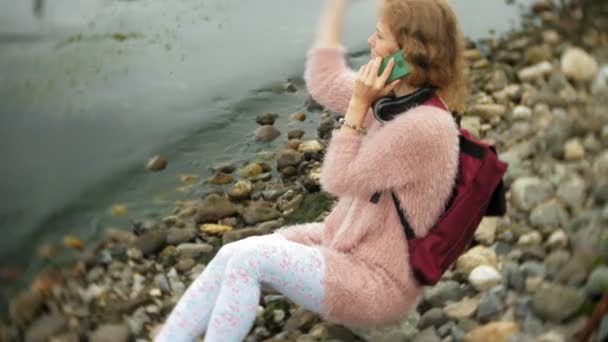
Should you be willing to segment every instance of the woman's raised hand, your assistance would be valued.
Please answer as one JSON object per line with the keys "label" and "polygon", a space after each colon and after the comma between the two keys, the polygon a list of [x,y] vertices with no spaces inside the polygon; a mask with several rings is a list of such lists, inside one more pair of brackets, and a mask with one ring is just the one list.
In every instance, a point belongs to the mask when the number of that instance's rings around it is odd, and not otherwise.
{"label": "woman's raised hand", "polygon": [[382,61],[382,57],[375,57],[368,63],[362,66],[359,70],[355,81],[352,101],[358,102],[369,107],[379,98],[389,95],[398,85],[400,80],[394,81],[387,85],[386,83],[391,73],[394,66],[394,60],[391,59],[382,74],[378,76],[378,72]]}

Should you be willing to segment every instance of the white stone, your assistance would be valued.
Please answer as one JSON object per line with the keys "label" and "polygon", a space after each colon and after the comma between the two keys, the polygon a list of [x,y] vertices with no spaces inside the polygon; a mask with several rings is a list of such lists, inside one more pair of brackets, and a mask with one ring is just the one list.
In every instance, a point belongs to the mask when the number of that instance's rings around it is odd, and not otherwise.
{"label": "white stone", "polygon": [[560,229],[552,233],[547,240],[546,244],[548,248],[553,249],[565,249],[568,245],[568,238],[566,234],[563,230]]}
{"label": "white stone", "polygon": [[539,246],[542,242],[542,237],[540,233],[536,231],[535,231],[528,233],[521,236],[520,237],[518,241],[518,245],[523,246]]}
{"label": "white stone", "polygon": [[458,320],[472,317],[476,311],[479,305],[479,299],[464,297],[461,301],[448,304],[444,307],[443,311],[447,317],[454,320]]}
{"label": "white stone", "polygon": [[502,277],[500,273],[493,267],[486,265],[480,265],[471,272],[469,276],[469,281],[478,291],[482,292],[490,289],[502,283]]}
{"label": "white stone", "polygon": [[578,138],[568,140],[565,144],[564,149],[564,156],[565,160],[570,161],[582,160],[585,156],[585,150],[583,145]]}
{"label": "white stone", "polygon": [[494,243],[498,221],[498,218],[494,217],[484,217],[481,222],[476,231],[474,236],[476,241],[488,246]]}
{"label": "white stone", "polygon": [[543,77],[549,74],[553,71],[553,66],[549,61],[544,61],[520,70],[518,74],[519,79],[523,82],[530,81],[540,77]]}
{"label": "white stone", "polygon": [[532,118],[532,111],[529,107],[521,105],[519,105],[514,108],[513,113],[513,119],[516,120],[528,120]]}
{"label": "white stone", "polygon": [[564,52],[561,59],[561,69],[568,78],[579,81],[590,81],[595,77],[598,71],[598,63],[594,58],[581,48],[571,47]]}
{"label": "white stone", "polygon": [[497,268],[498,266],[498,262],[496,254],[493,250],[487,247],[483,246],[475,246],[465,253],[459,257],[456,263],[456,269],[460,272],[468,274],[477,267],[481,265],[488,265]]}

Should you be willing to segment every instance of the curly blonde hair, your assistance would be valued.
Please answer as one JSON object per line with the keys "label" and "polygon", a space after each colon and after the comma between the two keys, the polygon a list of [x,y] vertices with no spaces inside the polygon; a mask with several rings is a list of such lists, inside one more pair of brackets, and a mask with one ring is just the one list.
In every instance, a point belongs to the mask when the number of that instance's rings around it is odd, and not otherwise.
{"label": "curly blonde hair", "polygon": [[460,25],[454,12],[447,0],[382,0],[379,11],[380,17],[387,25],[404,51],[406,60],[413,66],[412,73],[407,77],[406,82],[413,87],[432,85],[437,87],[439,94],[448,105],[452,111],[463,112],[466,108],[466,97],[468,93],[468,86],[466,68],[464,56],[465,42]]}

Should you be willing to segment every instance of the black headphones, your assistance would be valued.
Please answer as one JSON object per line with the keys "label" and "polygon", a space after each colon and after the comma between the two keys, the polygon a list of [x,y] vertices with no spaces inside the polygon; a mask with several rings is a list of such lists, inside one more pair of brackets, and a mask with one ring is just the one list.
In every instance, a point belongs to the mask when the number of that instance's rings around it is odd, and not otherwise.
{"label": "black headphones", "polygon": [[375,116],[378,121],[385,123],[392,120],[398,115],[407,111],[408,110],[425,102],[434,96],[436,91],[436,88],[432,86],[425,86],[410,94],[399,97],[393,95],[381,98],[374,103],[372,107]]}

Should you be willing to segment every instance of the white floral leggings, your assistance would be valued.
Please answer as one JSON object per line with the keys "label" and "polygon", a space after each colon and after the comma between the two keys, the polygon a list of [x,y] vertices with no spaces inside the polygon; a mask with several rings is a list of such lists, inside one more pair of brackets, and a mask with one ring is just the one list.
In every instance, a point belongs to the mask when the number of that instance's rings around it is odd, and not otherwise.
{"label": "white floral leggings", "polygon": [[322,283],[325,267],[322,255],[318,249],[289,241],[279,234],[253,237],[224,245],[203,272],[190,286],[172,311],[156,338],[156,342],[175,341],[193,341],[205,332],[205,342],[242,342],[254,324],[256,314],[261,294],[261,283],[268,284],[299,305],[314,312],[320,312],[324,294]]}

